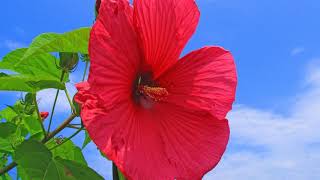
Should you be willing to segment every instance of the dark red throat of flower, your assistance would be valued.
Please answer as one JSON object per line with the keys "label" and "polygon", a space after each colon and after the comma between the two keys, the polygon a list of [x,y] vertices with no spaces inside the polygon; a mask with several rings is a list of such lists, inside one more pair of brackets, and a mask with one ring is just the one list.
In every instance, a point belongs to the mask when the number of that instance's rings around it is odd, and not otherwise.
{"label": "dark red throat of flower", "polygon": [[169,94],[166,88],[162,87],[158,84],[151,78],[152,76],[148,73],[149,74],[145,74],[138,77],[134,88],[134,98],[136,102],[145,108],[149,108],[152,107],[155,102],[159,102],[165,100],[165,99]]}

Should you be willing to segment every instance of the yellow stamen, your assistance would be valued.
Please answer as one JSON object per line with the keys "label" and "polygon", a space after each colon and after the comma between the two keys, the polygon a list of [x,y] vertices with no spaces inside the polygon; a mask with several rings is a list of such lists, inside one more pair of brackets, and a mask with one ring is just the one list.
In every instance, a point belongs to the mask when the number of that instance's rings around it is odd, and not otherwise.
{"label": "yellow stamen", "polygon": [[158,87],[152,87],[144,85],[140,85],[139,87],[139,91],[142,95],[143,94],[148,97],[157,102],[160,101],[161,101],[169,95],[168,90],[167,92],[166,88]]}

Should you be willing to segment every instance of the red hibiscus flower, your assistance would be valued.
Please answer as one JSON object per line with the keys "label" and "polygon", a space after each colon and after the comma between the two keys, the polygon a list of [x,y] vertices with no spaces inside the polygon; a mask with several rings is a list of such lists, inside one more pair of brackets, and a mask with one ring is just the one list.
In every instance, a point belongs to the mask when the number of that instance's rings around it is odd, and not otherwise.
{"label": "red hibiscus flower", "polygon": [[235,65],[232,55],[221,47],[208,46],[195,51],[179,59],[182,51],[187,42],[195,31],[199,18],[199,12],[194,0],[135,0],[132,7],[127,0],[102,0],[98,18],[91,32],[89,47],[89,53],[91,61],[91,66],[88,82],[77,84],[78,92],[75,98],[77,102],[81,104],[81,116],[85,126],[94,142],[105,155],[113,161],[129,180],[148,180],[201,179],[203,175],[216,166],[224,152],[229,138],[229,129],[228,122],[225,118],[234,101],[237,81]]}
{"label": "red hibiscus flower", "polygon": [[44,120],[48,117],[49,113],[50,112],[40,112],[40,116],[42,120]]}

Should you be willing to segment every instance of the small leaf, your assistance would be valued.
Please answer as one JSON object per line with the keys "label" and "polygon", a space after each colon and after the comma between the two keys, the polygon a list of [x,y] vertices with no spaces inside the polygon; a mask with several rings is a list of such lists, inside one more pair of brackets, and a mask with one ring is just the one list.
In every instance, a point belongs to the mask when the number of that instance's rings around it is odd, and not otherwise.
{"label": "small leaf", "polygon": [[85,129],[85,137],[82,147],[83,150],[91,141],[91,139],[87,131]]}
{"label": "small leaf", "polygon": [[1,110],[0,113],[0,119],[4,119],[8,121],[10,121],[15,117],[17,116],[17,113],[12,109],[8,107],[6,108]]}

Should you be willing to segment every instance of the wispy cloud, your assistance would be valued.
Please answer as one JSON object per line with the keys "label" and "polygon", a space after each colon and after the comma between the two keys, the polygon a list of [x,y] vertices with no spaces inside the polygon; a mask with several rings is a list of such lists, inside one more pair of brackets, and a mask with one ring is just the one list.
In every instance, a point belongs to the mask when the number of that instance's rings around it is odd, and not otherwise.
{"label": "wispy cloud", "polygon": [[270,179],[277,180],[290,179],[290,180],[313,179],[320,179],[320,168],[319,164],[320,160],[320,135],[319,131],[320,123],[320,85],[320,78],[312,78],[320,74],[320,66],[313,66],[313,70],[308,68],[307,79],[313,79],[309,83],[308,89],[304,92],[302,92],[297,95],[295,103],[288,108],[291,113],[288,115],[284,115],[260,109],[244,106],[237,106],[229,115],[231,131],[231,140],[229,146],[233,146],[226,154],[217,168],[206,176],[205,180],[217,179],[232,180],[236,179],[241,180],[255,179],[264,180]]}
{"label": "wispy cloud", "polygon": [[297,47],[291,50],[291,56],[295,56],[304,52],[305,50],[305,48],[303,47]]}
{"label": "wispy cloud", "polygon": [[27,45],[25,43],[13,40],[8,40],[4,41],[3,45],[10,50],[13,50],[18,48],[27,47]]}

